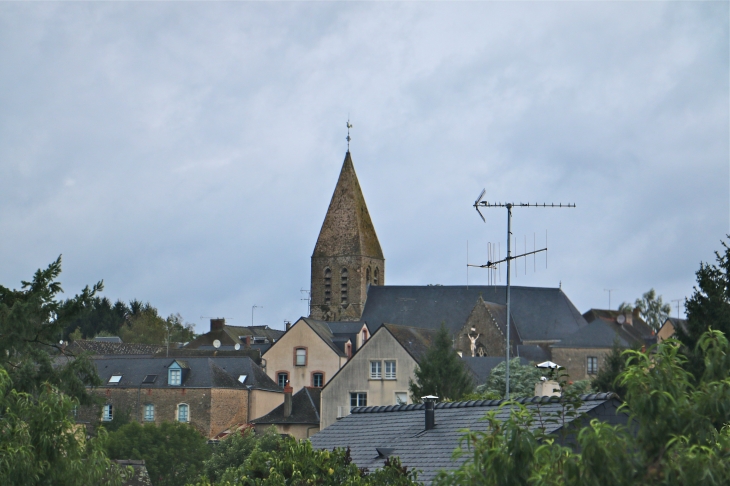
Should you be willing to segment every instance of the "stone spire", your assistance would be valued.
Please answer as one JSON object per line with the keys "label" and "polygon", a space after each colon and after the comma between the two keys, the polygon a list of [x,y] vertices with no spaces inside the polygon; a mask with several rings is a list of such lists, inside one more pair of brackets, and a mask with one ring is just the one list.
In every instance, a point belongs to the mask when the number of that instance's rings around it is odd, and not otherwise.
{"label": "stone spire", "polygon": [[339,177],[312,256],[311,295],[312,317],[329,320],[359,319],[367,295],[367,284],[384,285],[384,256],[365,202],[353,164],[349,150],[345,157]]}

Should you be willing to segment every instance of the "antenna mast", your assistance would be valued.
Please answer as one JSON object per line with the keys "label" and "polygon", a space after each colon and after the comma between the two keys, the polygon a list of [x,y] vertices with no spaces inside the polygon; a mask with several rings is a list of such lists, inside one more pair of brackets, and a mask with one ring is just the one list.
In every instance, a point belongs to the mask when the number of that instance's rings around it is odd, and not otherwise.
{"label": "antenna mast", "polygon": [[[522,255],[512,256],[510,247],[512,210],[515,207],[572,208],[576,208],[575,204],[570,203],[566,204],[561,203],[557,204],[552,203],[548,204],[530,203],[499,203],[501,202],[490,203],[482,200],[486,191],[484,188],[473,206],[477,211],[482,220],[487,223],[479,208],[482,207],[503,207],[507,209],[507,257],[501,261],[506,261],[507,266],[506,279],[507,284],[506,286],[507,318],[506,327],[507,331],[506,336],[506,388],[505,398],[509,400],[510,388],[509,374],[510,346],[510,327],[511,305],[510,292],[511,294],[510,277],[510,264],[511,260],[524,256],[547,250],[547,248],[530,252],[526,252]],[[489,268],[497,262],[489,263],[482,268]]]}
{"label": "antenna mast", "polygon": [[618,289],[604,289],[606,288],[602,289],[607,292],[608,292],[609,300],[608,310],[610,311],[611,309],[611,295],[612,291],[616,290]]}

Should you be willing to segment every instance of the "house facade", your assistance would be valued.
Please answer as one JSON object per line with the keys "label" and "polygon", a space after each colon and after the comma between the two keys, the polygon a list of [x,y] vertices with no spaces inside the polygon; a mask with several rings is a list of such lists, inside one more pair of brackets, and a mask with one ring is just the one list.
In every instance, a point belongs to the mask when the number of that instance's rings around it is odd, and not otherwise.
{"label": "house facade", "polygon": [[288,383],[296,393],[304,387],[322,388],[357,350],[361,343],[369,339],[369,331],[366,325],[360,322],[328,322],[302,317],[291,326],[262,356],[262,361],[265,365],[267,375],[283,389]]}
{"label": "house facade", "polygon": [[385,324],[378,329],[373,335],[327,384],[322,391],[321,418],[322,430],[350,413],[351,408],[361,406],[375,406],[405,404],[412,403],[408,389],[410,380],[415,378],[415,370],[419,360],[432,343],[436,332],[418,328]]}
{"label": "house facade", "polygon": [[103,384],[92,392],[103,399],[102,406],[82,407],[77,414],[77,421],[92,424],[110,422],[124,415],[141,423],[160,423],[168,420],[188,423],[206,437],[212,437],[234,424],[247,422],[270,411],[283,402],[283,392],[249,357],[226,357],[146,358],[112,356],[93,359]]}

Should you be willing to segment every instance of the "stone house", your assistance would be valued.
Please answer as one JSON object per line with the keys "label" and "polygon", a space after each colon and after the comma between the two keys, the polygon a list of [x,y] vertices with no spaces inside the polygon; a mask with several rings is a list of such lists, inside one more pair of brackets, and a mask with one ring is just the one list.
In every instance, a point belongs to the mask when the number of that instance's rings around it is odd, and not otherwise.
{"label": "stone house", "polygon": [[206,437],[213,437],[221,431],[237,423],[245,423],[256,417],[266,414],[283,401],[283,391],[249,357],[203,357],[163,358],[107,356],[93,359],[103,384],[92,391],[103,398],[102,406],[84,407],[77,412],[77,421],[86,423],[109,422],[127,413],[131,419],[143,423],[160,423],[164,421],[176,421],[188,423]]}
{"label": "stone house", "polygon": [[380,406],[412,403],[409,394],[409,381],[415,377],[415,369],[426,350],[432,345],[436,331],[412,327],[384,324],[373,335],[358,351],[328,382],[322,391],[321,418],[321,428],[323,429],[350,413],[351,407],[364,406]]}
{"label": "stone house", "polygon": [[296,393],[304,387],[321,388],[339,370],[364,342],[368,340],[370,334],[366,325],[361,322],[329,322],[302,317],[287,329],[285,333],[262,355],[262,362],[269,377],[283,389],[288,383]]}
{"label": "stone house", "polygon": [[615,311],[592,309],[583,315],[590,324],[557,343],[551,345],[552,360],[565,368],[571,380],[578,380],[593,379],[598,372],[604,365],[606,356],[615,344],[624,349],[648,347],[656,343],[656,336],[648,324],[641,319],[637,312],[631,313],[622,313]]}

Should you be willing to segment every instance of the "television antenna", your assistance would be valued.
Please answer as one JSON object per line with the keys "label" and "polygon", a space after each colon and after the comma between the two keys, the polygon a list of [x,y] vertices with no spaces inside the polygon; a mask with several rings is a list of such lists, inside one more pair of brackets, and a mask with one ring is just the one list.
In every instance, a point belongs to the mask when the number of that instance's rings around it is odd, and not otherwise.
{"label": "television antenna", "polygon": [[608,309],[610,312],[611,308],[611,292],[618,289],[604,289],[606,288],[602,289],[607,292],[608,292]]}
{"label": "television antenna", "polygon": [[300,288],[300,293],[302,293],[306,294],[306,298],[302,298],[299,300],[303,301],[307,301],[307,315],[311,315],[311,291],[308,289]]}
{"label": "television antenna", "polygon": [[680,316],[680,303],[684,300],[682,299],[672,299],[671,302],[676,302],[677,310],[677,317],[679,320]]}
{"label": "television antenna", "polygon": [[[566,204],[560,203],[518,203],[489,202],[482,200],[487,190],[483,189],[473,206],[477,211],[482,220],[487,223],[479,208],[503,207],[507,209],[507,257],[499,262],[493,262],[492,265],[505,261],[507,265],[506,278],[506,296],[507,314],[506,327],[507,331],[506,336],[506,381],[505,398],[509,399],[510,386],[509,384],[510,336],[510,318],[511,314],[510,283],[510,262],[517,258],[547,250],[547,248],[542,249],[520,255],[512,256],[510,243],[512,234],[511,229],[512,209],[516,207],[568,208],[576,208],[575,204],[571,203]],[[491,268],[490,262],[482,268]]]}

